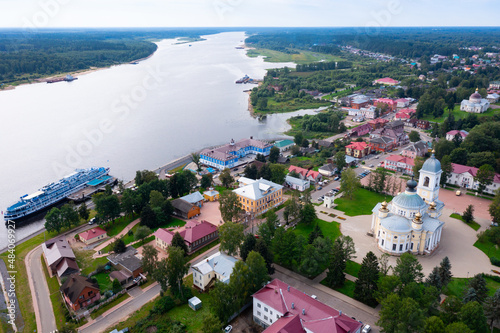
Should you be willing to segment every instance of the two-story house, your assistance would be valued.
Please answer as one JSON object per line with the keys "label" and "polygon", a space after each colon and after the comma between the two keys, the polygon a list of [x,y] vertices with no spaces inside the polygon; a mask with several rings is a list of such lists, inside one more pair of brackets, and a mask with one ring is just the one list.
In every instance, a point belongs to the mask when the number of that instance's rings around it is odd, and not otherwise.
{"label": "two-story house", "polygon": [[270,209],[279,206],[283,201],[283,186],[261,178],[245,186],[232,190],[238,197],[242,209],[251,215],[260,215],[266,212]]}
{"label": "two-story house", "polygon": [[370,154],[371,150],[369,145],[365,142],[351,142],[351,144],[350,144],[345,147],[345,151],[346,155],[351,156],[357,158],[361,158]]}
{"label": "two-story house", "polygon": [[74,311],[78,311],[79,309],[87,307],[100,299],[101,296],[99,286],[91,281],[89,278],[79,275],[74,274],[69,277],[65,281],[60,288],[60,290],[62,293],[65,301],[70,308]]}
{"label": "two-story house", "polygon": [[229,283],[230,278],[237,259],[220,252],[214,254],[196,264],[191,267],[193,274],[193,286],[203,291],[205,291],[211,287],[216,279],[224,283]]}

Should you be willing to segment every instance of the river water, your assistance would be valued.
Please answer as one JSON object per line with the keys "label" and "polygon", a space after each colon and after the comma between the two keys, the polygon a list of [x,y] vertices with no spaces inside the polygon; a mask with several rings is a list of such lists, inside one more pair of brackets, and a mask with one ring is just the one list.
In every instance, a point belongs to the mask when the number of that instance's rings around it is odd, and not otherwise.
{"label": "river water", "polygon": [[[187,44],[176,44],[176,40],[164,40],[158,43],[158,50],[153,56],[137,64],[121,65],[80,76],[77,81],[49,84],[43,83],[21,86],[13,90],[0,92],[0,153],[3,158],[0,168],[0,208],[3,212],[22,195],[33,192],[46,184],[58,180],[75,169],[93,166],[110,166],[112,176],[126,180],[133,178],[136,170],[155,169],[172,160],[208,146],[217,145],[251,136],[262,139],[276,138],[289,128],[285,120],[296,114],[312,114],[311,110],[272,115],[262,121],[252,118],[248,111],[248,94],[243,91],[253,88],[251,84],[235,84],[235,80],[247,74],[253,78],[262,79],[267,68],[293,66],[289,64],[266,63],[260,58],[250,58],[245,55],[245,50],[235,49],[245,38],[243,31],[204,36],[208,40]],[[17,227],[17,240],[43,229],[43,219]],[[4,223],[0,223],[0,249],[6,246],[6,231]]]}

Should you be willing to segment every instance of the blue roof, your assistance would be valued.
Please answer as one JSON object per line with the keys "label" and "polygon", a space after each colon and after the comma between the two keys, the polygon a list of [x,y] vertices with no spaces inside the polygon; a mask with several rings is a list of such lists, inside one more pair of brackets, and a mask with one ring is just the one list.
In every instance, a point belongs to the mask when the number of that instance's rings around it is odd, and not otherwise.
{"label": "blue roof", "polygon": [[87,185],[91,186],[95,186],[99,185],[113,177],[106,175],[88,182]]}
{"label": "blue roof", "polygon": [[392,206],[393,205],[399,208],[416,210],[424,208],[426,204],[425,203],[423,199],[415,192],[412,194],[408,194],[404,192],[393,198],[392,202]]}
{"label": "blue roof", "polygon": [[439,160],[435,158],[435,156],[433,153],[432,156],[427,160],[426,160],[421,169],[421,171],[425,171],[433,173],[437,173],[441,171],[441,164]]}
{"label": "blue roof", "polygon": [[411,229],[411,224],[408,219],[405,218],[401,216],[397,215],[390,214],[388,217],[381,219],[381,225],[386,229],[395,232],[410,232],[412,228]]}
{"label": "blue roof", "polygon": [[195,191],[197,192],[194,192],[185,196],[181,197],[181,199],[193,204],[198,202],[204,200],[203,196],[199,193],[201,192]]}

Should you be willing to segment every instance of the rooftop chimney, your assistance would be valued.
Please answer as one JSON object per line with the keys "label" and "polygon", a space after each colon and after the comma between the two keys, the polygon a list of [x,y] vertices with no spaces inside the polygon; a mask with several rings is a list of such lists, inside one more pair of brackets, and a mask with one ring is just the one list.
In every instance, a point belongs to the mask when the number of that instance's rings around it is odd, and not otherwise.
{"label": "rooftop chimney", "polygon": [[340,309],[339,313],[339,316],[342,316],[342,311]]}
{"label": "rooftop chimney", "polygon": [[291,308],[294,309],[294,307],[295,309],[294,304],[292,301]]}
{"label": "rooftop chimney", "polygon": [[290,286],[288,286],[287,289],[288,293],[290,290]]}
{"label": "rooftop chimney", "polygon": [[302,309],[302,314],[305,315],[306,314],[305,309]]}

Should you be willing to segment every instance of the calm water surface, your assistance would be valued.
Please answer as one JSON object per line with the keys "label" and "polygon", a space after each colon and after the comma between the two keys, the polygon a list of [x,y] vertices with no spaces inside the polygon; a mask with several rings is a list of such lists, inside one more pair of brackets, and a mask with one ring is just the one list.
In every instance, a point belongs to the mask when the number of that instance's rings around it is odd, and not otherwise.
{"label": "calm water surface", "polygon": [[[234,84],[235,80],[247,74],[253,78],[262,79],[267,68],[293,66],[289,64],[266,63],[260,58],[247,58],[244,50],[234,49],[244,40],[244,33],[236,32],[205,36],[208,40],[189,44],[178,44],[173,40],[161,41],[157,52],[150,58],[135,65],[122,65],[80,76],[78,80],[70,83],[38,84],[22,86],[13,90],[0,92],[0,151],[3,158],[0,168],[0,210],[4,210],[22,195],[33,192],[44,185],[57,180],[74,169],[95,166],[109,166],[114,176],[127,180],[132,179],[138,169],[154,169],[172,160],[208,146],[226,143],[232,138],[236,140],[251,136],[262,139],[278,137],[289,128],[285,120],[293,115],[313,112],[309,110],[269,116],[264,122],[253,119],[247,110],[248,96],[244,91],[255,86]],[[43,220],[18,227],[17,238],[20,239],[43,228]],[[3,221],[0,225],[0,249],[6,245],[6,230]]]}

